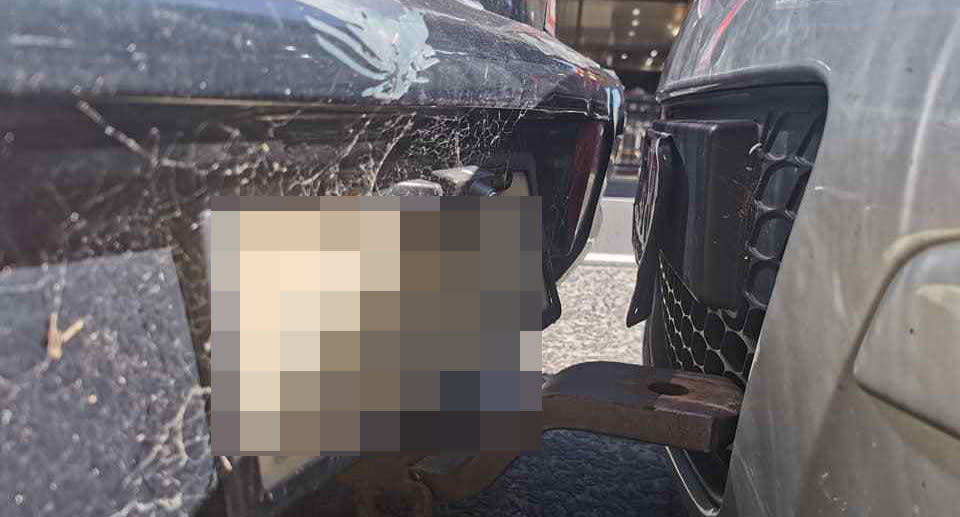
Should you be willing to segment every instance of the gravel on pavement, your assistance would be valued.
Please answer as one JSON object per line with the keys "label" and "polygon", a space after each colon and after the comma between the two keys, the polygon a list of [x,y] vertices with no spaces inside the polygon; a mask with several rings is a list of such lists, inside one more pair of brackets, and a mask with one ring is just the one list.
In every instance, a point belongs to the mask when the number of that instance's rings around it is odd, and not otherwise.
{"label": "gravel on pavement", "polygon": [[587,265],[581,264],[568,275],[558,287],[562,308],[561,319],[543,332],[542,357],[544,372],[555,373],[564,368],[580,362],[602,360],[636,363],[642,363],[642,324],[628,329],[625,324],[625,316],[636,278],[636,267]]}

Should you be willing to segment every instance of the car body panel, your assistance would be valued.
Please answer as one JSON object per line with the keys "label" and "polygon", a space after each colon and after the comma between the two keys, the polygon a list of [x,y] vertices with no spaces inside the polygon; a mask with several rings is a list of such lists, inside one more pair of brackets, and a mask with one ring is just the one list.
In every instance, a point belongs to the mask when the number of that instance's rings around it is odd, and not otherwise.
{"label": "car body panel", "polygon": [[960,191],[960,177],[951,172],[960,153],[956,143],[960,134],[960,5],[944,0],[918,2],[781,0],[700,1],[692,10],[671,55],[658,95],[664,99],[701,91],[748,87],[760,84],[821,83],[828,89],[828,113],[821,146],[775,287],[745,397],[722,512],[729,515],[944,515],[956,512],[960,474],[960,442],[869,394],[853,379],[853,361],[879,299],[896,271],[909,256],[957,228],[960,212],[954,193]]}
{"label": "car body panel", "polygon": [[960,349],[954,338],[960,334],[960,300],[956,299],[960,291],[960,246],[954,241],[925,248],[911,256],[898,272],[879,303],[855,360],[854,373],[859,384],[877,396],[954,436],[960,436],[960,383],[954,382],[957,367],[960,363]]}
{"label": "car body panel", "polygon": [[[587,241],[607,165],[622,127],[622,87],[616,78],[540,29],[494,14],[471,0],[192,0],[171,2],[15,0],[0,8],[0,211],[0,291],[11,287],[18,271],[40,271],[44,284],[57,285],[57,274],[82,261],[126,260],[148,250],[165,249],[174,266],[182,303],[190,344],[197,363],[196,387],[210,384],[210,298],[205,244],[210,201],[215,196],[379,195],[405,180],[428,181],[446,195],[460,193],[456,185],[437,179],[431,172],[473,166],[490,168],[495,190],[509,189],[515,171],[525,172],[536,195],[545,195],[545,220],[551,220],[544,263],[548,300],[544,325],[560,316],[554,281],[568,269]],[[350,461],[339,457],[316,462],[297,479],[265,495],[259,483],[259,470],[252,458],[224,458],[216,463],[227,499],[203,504],[223,504],[275,511],[304,500]],[[147,491],[134,491],[134,498],[78,508],[76,515],[134,512],[196,512],[197,491],[214,491],[205,479],[192,478],[190,488],[152,470],[179,461],[176,450],[158,449],[142,469],[164,487],[162,501],[150,503]],[[77,467],[58,479],[60,491],[39,502],[47,480],[35,475],[18,500],[15,483],[5,483],[0,495],[0,515],[30,515],[47,504],[78,496],[70,477],[88,475],[79,468],[96,459],[81,449]],[[0,480],[16,480],[19,472],[9,467],[29,456],[17,441],[24,430],[17,419],[2,440]],[[137,415],[123,415],[123,423],[102,431],[139,451],[135,436],[167,431],[135,428]],[[19,361],[24,350],[42,354],[18,340],[1,351],[0,363],[15,365],[5,378],[31,374]],[[3,399],[14,416],[45,410],[42,397]],[[124,357],[102,357],[101,370],[145,359],[135,347]],[[577,195],[579,206],[566,210],[574,171],[591,186]],[[49,314],[33,310],[24,328],[45,328]],[[34,471],[58,476],[61,467],[52,461]],[[58,431],[71,430],[77,421],[60,419]],[[190,445],[209,453],[205,439]],[[596,168],[577,170],[577,159]],[[98,407],[107,412],[105,389]],[[14,284],[11,297],[25,295]],[[81,491],[91,496],[95,481]],[[51,384],[67,379],[51,374]],[[12,309],[0,306],[0,319]],[[3,382],[0,397],[10,395]]]}
{"label": "car body panel", "polygon": [[500,109],[551,108],[610,117],[607,88],[620,84],[595,63],[541,31],[456,0],[398,0],[346,2],[341,0],[246,0],[238,2],[184,1],[149,3],[127,0],[99,0],[91,2],[19,1],[8,3],[0,20],[0,66],[6,71],[0,79],[0,91],[16,94],[107,96],[127,95],[179,99],[231,99],[359,105],[489,107]]}

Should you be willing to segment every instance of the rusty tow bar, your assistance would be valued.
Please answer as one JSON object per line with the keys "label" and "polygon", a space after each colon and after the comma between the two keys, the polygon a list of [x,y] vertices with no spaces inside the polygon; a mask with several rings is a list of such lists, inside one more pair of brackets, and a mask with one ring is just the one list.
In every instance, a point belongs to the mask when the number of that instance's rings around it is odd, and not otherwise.
{"label": "rusty tow bar", "polygon": [[[731,381],[724,377],[614,362],[588,362],[567,368],[552,377],[542,388],[543,431],[562,429],[587,431],[702,452],[716,451],[732,443],[742,398],[741,390]],[[380,515],[370,498],[413,499],[400,506],[416,510],[416,515],[429,515],[433,498],[443,501],[456,501],[476,494],[496,480],[517,456],[512,454],[487,454],[454,461],[432,461],[428,458],[366,457],[338,477],[339,482],[353,488],[360,515]]]}

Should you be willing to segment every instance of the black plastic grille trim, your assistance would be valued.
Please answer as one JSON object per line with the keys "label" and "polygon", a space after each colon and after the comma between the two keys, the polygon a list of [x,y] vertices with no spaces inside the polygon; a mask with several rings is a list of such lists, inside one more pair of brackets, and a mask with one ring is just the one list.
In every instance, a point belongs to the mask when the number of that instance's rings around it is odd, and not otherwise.
{"label": "black plastic grille trim", "polygon": [[807,156],[815,150],[824,116],[812,118],[802,138],[791,148],[787,148],[788,135],[781,134],[791,113],[781,113],[766,124],[767,131],[756,154],[762,173],[752,201],[752,222],[744,252],[749,258],[747,273],[743,280],[741,305],[735,312],[702,304],[684,283],[674,268],[661,253],[659,263],[663,310],[662,314],[669,360],[674,368],[726,376],[742,387],[746,385],[763,322],[783,255],[813,163]]}

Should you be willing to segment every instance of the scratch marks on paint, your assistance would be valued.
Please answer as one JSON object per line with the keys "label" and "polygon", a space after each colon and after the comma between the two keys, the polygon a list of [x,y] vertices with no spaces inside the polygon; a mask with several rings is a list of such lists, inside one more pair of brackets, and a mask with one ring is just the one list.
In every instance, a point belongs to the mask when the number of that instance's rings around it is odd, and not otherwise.
{"label": "scratch marks on paint", "polygon": [[480,10],[485,10],[483,4],[476,0],[458,0],[460,3],[472,8]]}
{"label": "scratch marks on paint", "polygon": [[35,34],[24,34],[16,33],[8,36],[8,41],[11,45],[19,47],[45,47],[66,49],[73,48],[77,45],[74,40],[67,38],[61,38],[52,36]]}
{"label": "scratch marks on paint", "polygon": [[363,91],[361,95],[389,101],[399,99],[415,84],[428,82],[423,72],[438,62],[435,51],[427,42],[428,30],[421,11],[409,9],[397,3],[398,15],[385,15],[375,10],[361,8],[330,0],[300,0],[304,3],[321,11],[325,16],[305,16],[306,21],[316,32],[316,40],[321,48],[359,74],[379,82]]}
{"label": "scratch marks on paint", "polygon": [[591,69],[600,67],[596,63],[574,50],[560,42],[550,37],[545,33],[541,33],[522,25],[522,29],[517,34],[518,37],[544,54],[555,57],[581,67]]}
{"label": "scratch marks on paint", "polygon": [[138,515],[149,514],[153,515],[159,510],[163,510],[169,512],[180,510],[183,504],[182,494],[179,493],[169,498],[159,498],[148,502],[130,501],[122,508],[107,517],[126,517],[132,514]]}

